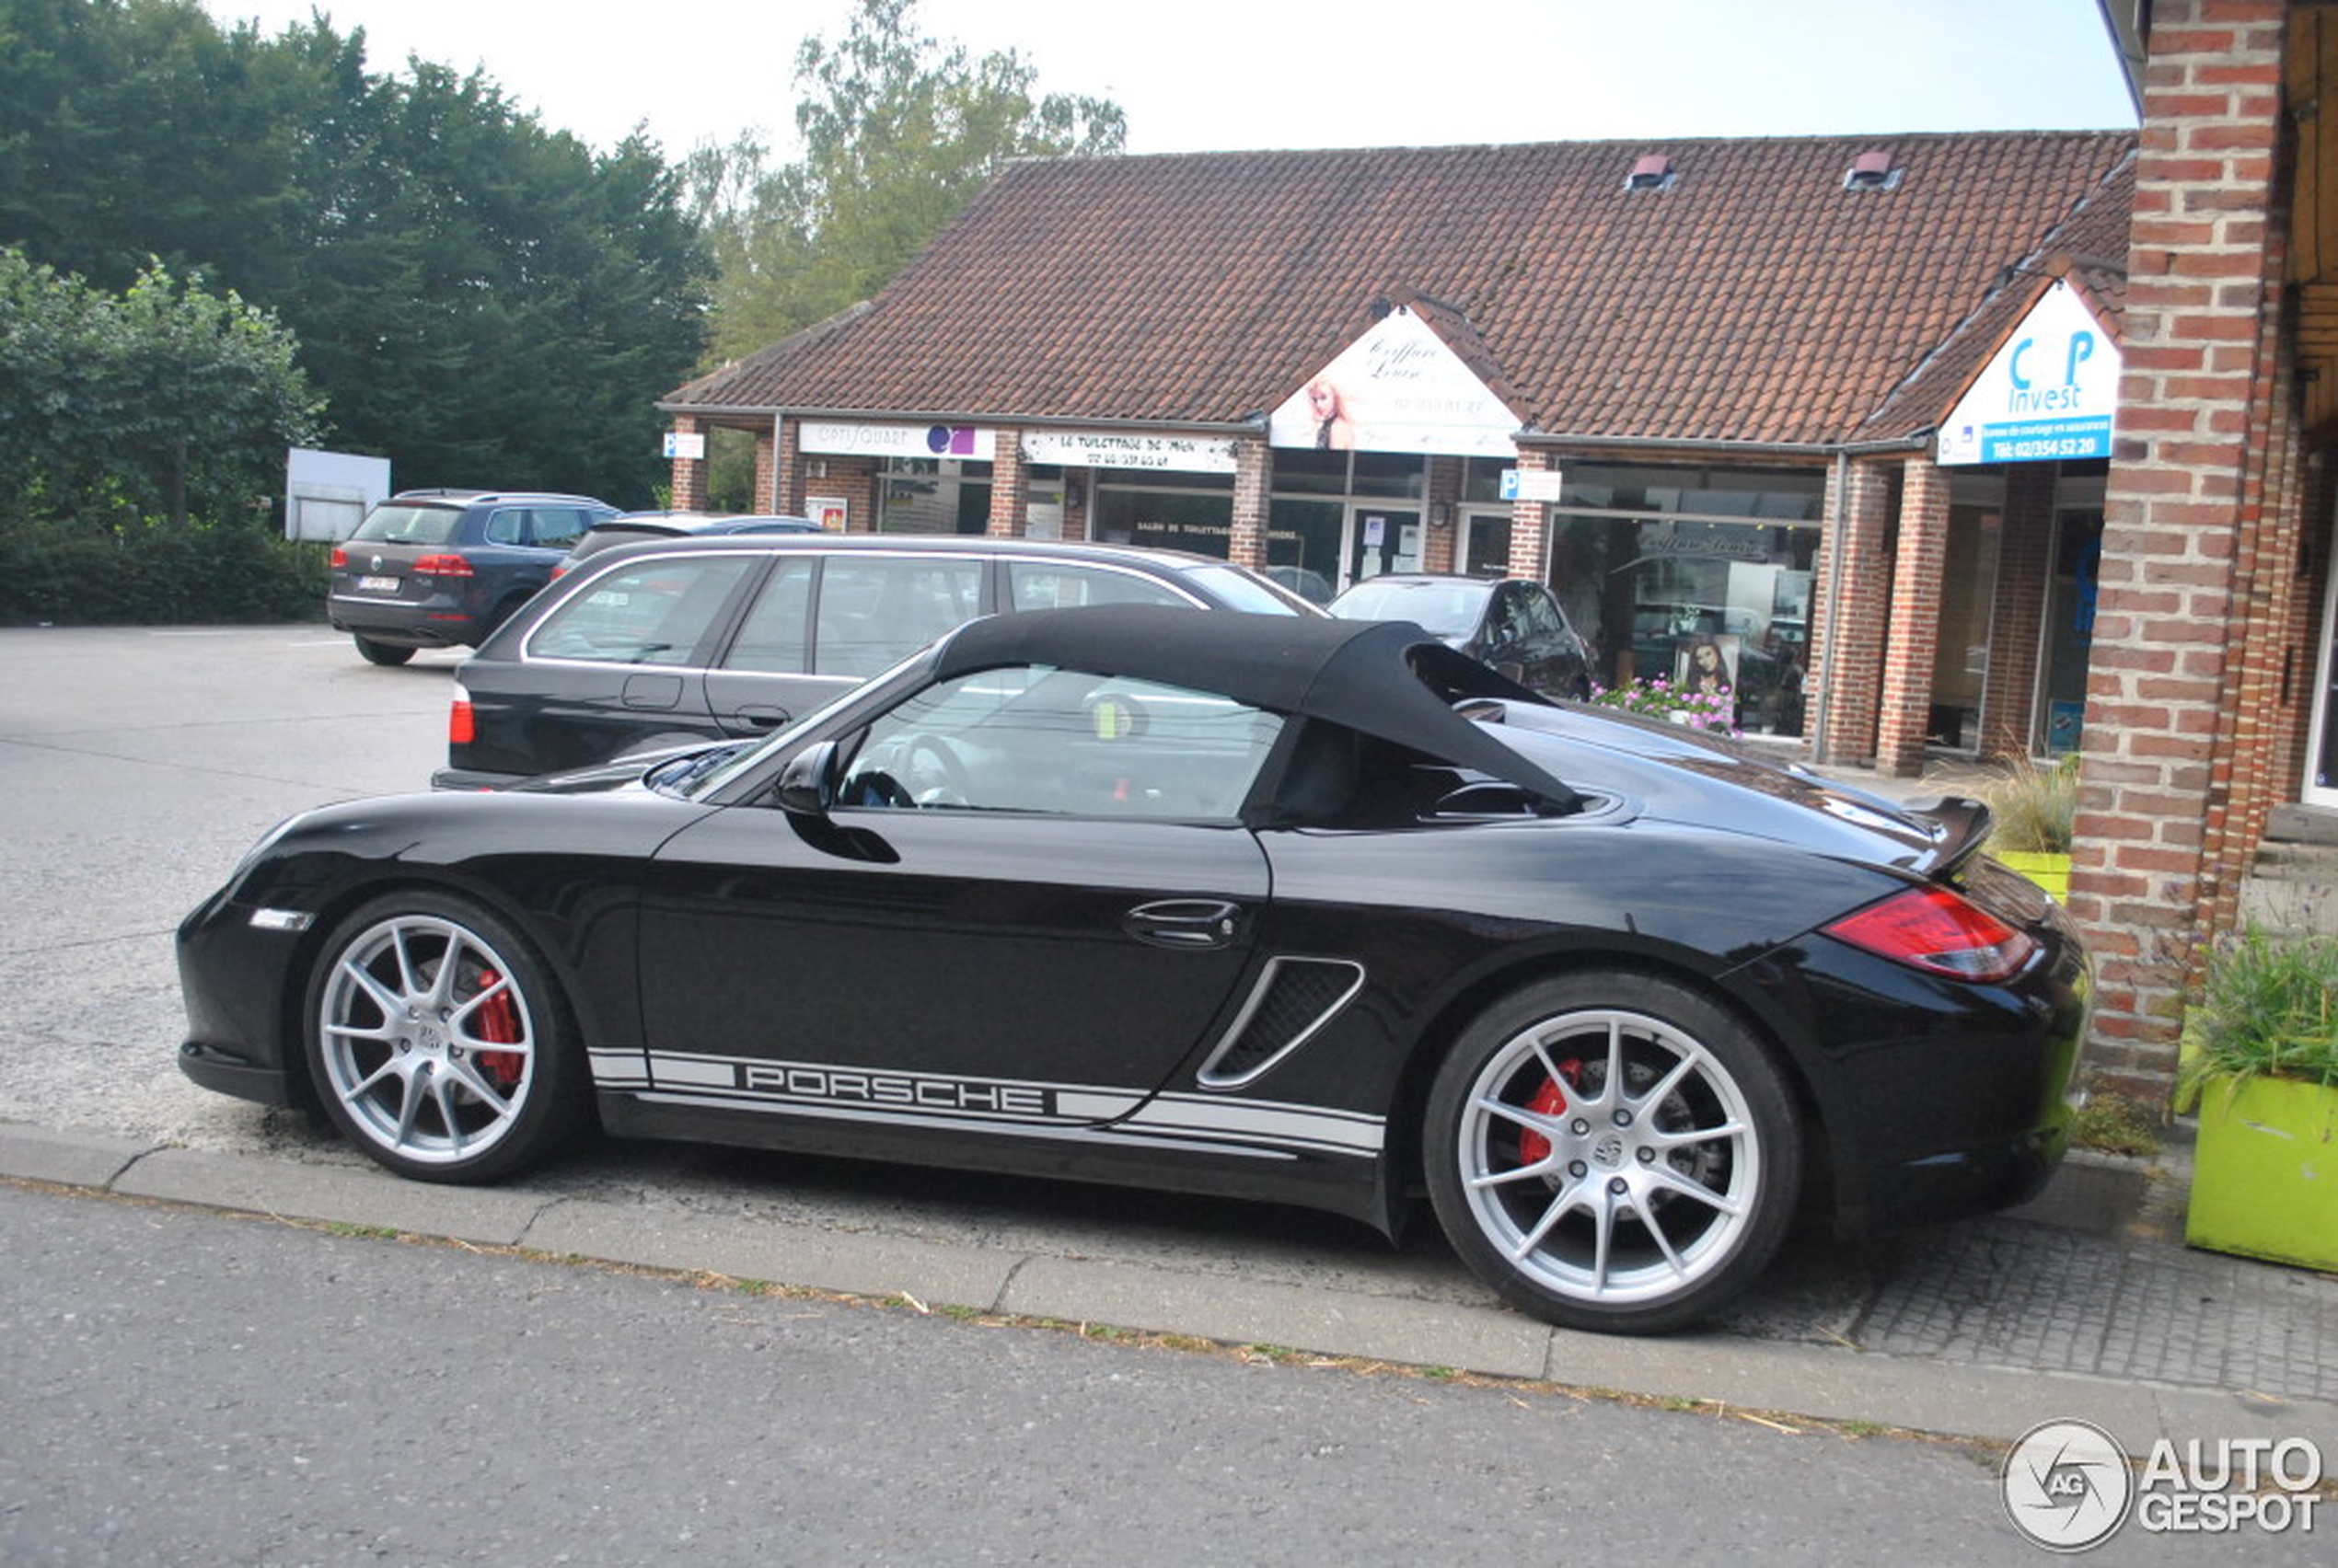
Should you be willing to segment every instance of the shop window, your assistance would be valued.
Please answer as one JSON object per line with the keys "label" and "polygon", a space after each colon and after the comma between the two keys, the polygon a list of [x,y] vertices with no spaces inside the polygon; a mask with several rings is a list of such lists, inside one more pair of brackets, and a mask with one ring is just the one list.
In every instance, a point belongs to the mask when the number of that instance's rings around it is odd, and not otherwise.
{"label": "shop window", "polygon": [[1702,650],[1708,664],[1718,661],[1734,695],[1736,723],[1750,733],[1801,734],[1812,568],[1821,533],[1817,527],[1748,524],[1723,517],[1635,514],[1560,513],[1555,523],[1551,582],[1568,617],[1593,645],[1603,686],[1653,678],[1684,679]]}
{"label": "shop window", "polygon": [[988,527],[992,465],[987,462],[954,459],[889,459],[880,478],[879,532],[922,535],[984,534]]}
{"label": "shop window", "polygon": [[1230,491],[1154,489],[1138,486],[1098,486],[1090,536],[1099,541],[1179,549],[1225,559],[1231,553],[1233,499]]}

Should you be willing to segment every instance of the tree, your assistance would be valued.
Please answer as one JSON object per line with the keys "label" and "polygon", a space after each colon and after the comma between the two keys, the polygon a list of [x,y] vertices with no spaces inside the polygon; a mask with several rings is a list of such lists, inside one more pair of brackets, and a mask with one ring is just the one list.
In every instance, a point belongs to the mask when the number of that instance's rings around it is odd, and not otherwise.
{"label": "tree", "polygon": [[972,57],[963,44],[943,44],[916,30],[914,0],[861,0],[845,38],[834,45],[814,36],[799,47],[795,72],[802,157],[778,168],[767,167],[768,149],[752,138],[697,150],[687,164],[692,203],[717,261],[712,348],[722,357],[737,357],[868,297],[929,243],[1006,160],[1025,156],[1112,156],[1126,144],[1126,115],[1108,99],[1060,94],[1036,97],[1036,70],[1013,50]]}
{"label": "tree", "polygon": [[192,0],[0,0],[0,242],[105,289],[125,289],[153,257],[172,275],[201,274],[273,311],[298,339],[304,367],[330,401],[334,445],[390,456],[401,485],[550,486],[645,504],[664,474],[654,402],[700,362],[711,265],[682,203],[678,175],[647,142],[632,141],[606,156],[515,110],[490,79],[417,61],[403,79],[367,71],[362,32],[341,36],[320,17],[265,40],[248,23],[223,32]]}
{"label": "tree", "polygon": [[314,441],[318,403],[295,363],[295,340],[272,317],[231,292],[218,295],[153,263],[122,295],[115,296],[7,250],[0,250],[0,520],[120,524],[155,518],[244,518],[281,487],[286,447]]}

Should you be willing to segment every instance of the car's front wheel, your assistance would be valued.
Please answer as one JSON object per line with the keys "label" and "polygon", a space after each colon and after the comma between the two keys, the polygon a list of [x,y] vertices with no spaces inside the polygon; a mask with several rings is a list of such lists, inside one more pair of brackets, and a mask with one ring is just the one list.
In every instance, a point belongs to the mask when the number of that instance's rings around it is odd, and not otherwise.
{"label": "car's front wheel", "polygon": [[377,665],[391,666],[402,665],[411,660],[416,651],[413,647],[382,642],[369,639],[360,634],[352,634],[356,650],[366,661]]}
{"label": "car's front wheel", "polygon": [[1477,1019],[1440,1069],[1429,1097],[1424,1142],[1430,1193],[1442,1227],[1471,1268],[1515,1305],[1559,1325],[1611,1332],[1657,1332],[1686,1325],[1744,1289],[1774,1257],[1795,1211],[1802,1152],[1800,1117],[1768,1049],[1726,1010],[1689,987],[1652,974],[1578,974],[1522,989]]}
{"label": "car's front wheel", "polygon": [[401,1176],[441,1182],[484,1182],[511,1173],[544,1156],[582,1123],[585,1087],[574,1027],[546,966],[522,934],[482,907],[449,895],[410,893],[379,899],[354,912],[330,937],[308,987],[307,1046],[313,1080],[330,1116],[362,1151]]}

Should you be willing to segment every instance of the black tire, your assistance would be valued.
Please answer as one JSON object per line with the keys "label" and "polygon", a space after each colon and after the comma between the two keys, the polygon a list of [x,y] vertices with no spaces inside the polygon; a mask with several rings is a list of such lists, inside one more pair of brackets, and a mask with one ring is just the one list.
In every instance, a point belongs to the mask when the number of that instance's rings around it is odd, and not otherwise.
{"label": "black tire", "polygon": [[417,650],[411,646],[378,642],[359,634],[352,634],[357,651],[368,662],[380,666],[399,666],[411,662]]}
{"label": "black tire", "polygon": [[360,1151],[403,1177],[443,1182],[489,1182],[533,1164],[584,1129],[589,1095],[588,1075],[570,1010],[533,944],[504,920],[464,898],[413,890],[377,898],[341,921],[323,948],[307,991],[305,1032],[307,1062],[318,1099],[340,1129]]}
{"label": "black tire", "polygon": [[1741,1292],[1768,1266],[1789,1228],[1799,1195],[1803,1144],[1801,1121],[1778,1064],[1746,1027],[1711,999],[1669,978],[1628,973],[1580,974],[1528,986],[1492,1007],[1470,1027],[1436,1075],[1426,1112],[1423,1144],[1428,1182],[1442,1228],[1472,1270],[1515,1306],[1562,1327],[1621,1333],[1660,1332],[1689,1325]]}

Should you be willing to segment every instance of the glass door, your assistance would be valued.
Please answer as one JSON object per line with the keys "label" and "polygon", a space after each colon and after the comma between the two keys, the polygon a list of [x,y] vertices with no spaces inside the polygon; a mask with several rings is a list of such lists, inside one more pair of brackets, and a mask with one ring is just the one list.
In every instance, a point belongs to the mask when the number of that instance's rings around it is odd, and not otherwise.
{"label": "glass door", "polygon": [[1349,503],[1342,587],[1391,572],[1411,572],[1420,571],[1422,537],[1421,513],[1417,508],[1365,502]]}
{"label": "glass door", "polygon": [[2338,622],[2333,622],[2333,612],[2338,612],[2338,572],[2332,572],[2322,608],[2323,639],[2319,661],[2308,753],[2309,766],[2301,794],[2302,803],[2321,807],[2338,807]]}

